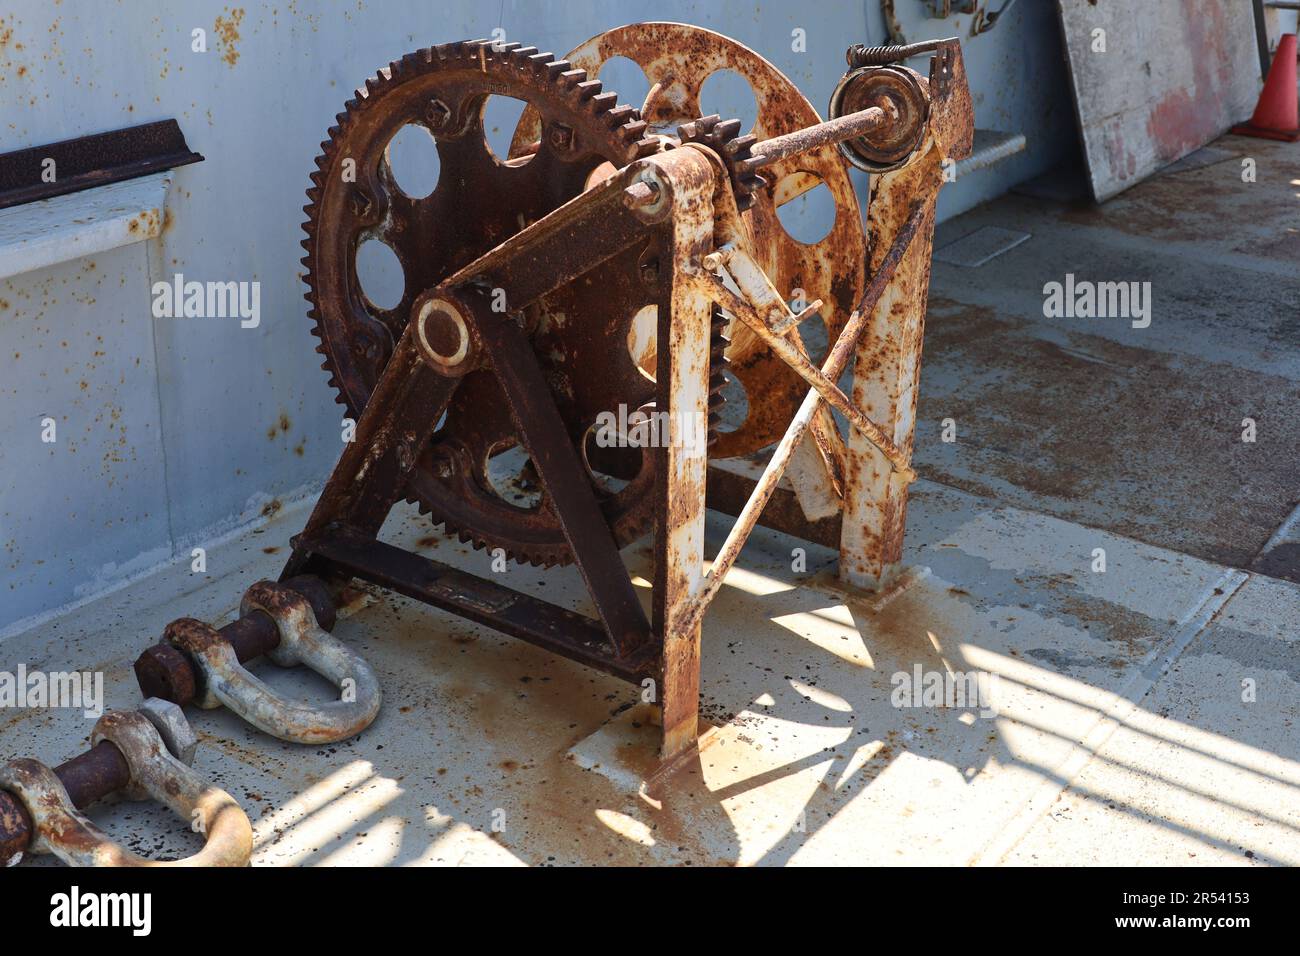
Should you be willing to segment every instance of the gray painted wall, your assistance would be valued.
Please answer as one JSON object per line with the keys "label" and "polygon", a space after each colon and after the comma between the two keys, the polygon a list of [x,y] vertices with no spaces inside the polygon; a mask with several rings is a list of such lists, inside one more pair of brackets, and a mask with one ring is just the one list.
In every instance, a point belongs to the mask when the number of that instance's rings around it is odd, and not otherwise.
{"label": "gray painted wall", "polygon": [[[271,502],[318,487],[339,453],[339,413],[312,348],[299,274],[303,194],[320,139],[354,86],[408,49],[505,29],[509,37],[561,53],[602,29],[643,18],[694,22],[734,36],[772,59],[824,110],[849,43],[885,41],[878,3],[713,4],[692,2],[446,2],[242,3],[242,16],[217,2],[91,3],[15,0],[0,17],[0,152],[173,116],[207,162],[177,170],[168,205],[169,224],[160,239],[0,281],[0,386],[7,399],[0,430],[0,628],[98,592],[165,561],[189,575],[190,546],[255,517]],[[966,44],[979,126],[1027,131],[1031,143],[1025,155],[947,188],[940,213],[951,216],[1052,165],[1074,146],[1052,4],[1026,0],[994,31]],[[150,284],[180,271],[187,279],[261,281],[261,325],[244,330],[235,319],[157,319],[150,317]],[[899,2],[909,37],[968,34],[968,17],[942,23],[922,17],[923,3]],[[58,421],[59,442],[41,444],[39,421],[47,415]],[[191,29],[208,30],[209,52],[191,52]],[[791,30],[806,30],[807,53],[791,52]],[[715,107],[725,114],[739,110],[724,100]]]}

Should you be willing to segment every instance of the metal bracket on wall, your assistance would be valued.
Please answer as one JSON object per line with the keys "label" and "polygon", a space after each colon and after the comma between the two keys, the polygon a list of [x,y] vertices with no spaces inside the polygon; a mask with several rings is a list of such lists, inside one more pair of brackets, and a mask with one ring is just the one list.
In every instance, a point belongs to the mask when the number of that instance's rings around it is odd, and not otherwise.
{"label": "metal bracket on wall", "polygon": [[176,119],[160,121],[13,151],[0,155],[0,209],[139,177],[202,161],[205,157],[189,149]]}

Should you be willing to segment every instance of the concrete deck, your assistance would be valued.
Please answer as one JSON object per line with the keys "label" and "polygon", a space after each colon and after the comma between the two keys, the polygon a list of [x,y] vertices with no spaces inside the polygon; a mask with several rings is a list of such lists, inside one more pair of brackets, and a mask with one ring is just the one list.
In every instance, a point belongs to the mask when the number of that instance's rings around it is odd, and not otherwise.
{"label": "concrete deck", "polygon": [[[794,540],[760,529],[705,620],[702,696],[711,744],[666,786],[646,789],[656,735],[631,686],[398,597],[359,602],[334,632],[376,666],[386,704],[373,727],[344,745],[304,749],[267,738],[224,711],[190,711],[202,745],[195,765],[241,802],[256,827],[256,865],[403,864],[1300,864],[1300,589],[1277,554],[1298,536],[1286,523],[1300,492],[1300,357],[1297,321],[1300,146],[1228,139],[1217,145],[1258,158],[1259,182],[1242,185],[1236,160],[1157,177],[1097,211],[1010,196],[943,226],[939,245],[989,224],[1031,233],[1034,238],[974,270],[936,263],[917,443],[922,475],[909,508],[908,561],[931,572],[877,611],[824,585],[831,553],[808,545],[806,570],[792,571]],[[178,615],[226,621],[249,583],[277,573],[306,512],[301,504],[208,553],[208,576],[191,575],[188,557],[169,570],[0,643],[3,666],[104,670],[110,708],[139,703],[130,663]],[[1156,310],[1142,331],[1121,320],[1048,320],[1042,316],[1042,285],[1070,273],[1099,280],[1151,279]],[[65,711],[18,711],[0,721],[0,756],[31,755],[53,764],[83,749],[93,721]],[[90,815],[139,853],[192,853],[198,837],[157,807],[106,802]],[[893,705],[894,675],[983,671],[995,676],[991,708]],[[436,536],[412,511],[391,516],[385,535],[443,560],[489,575],[488,557]],[[576,572],[509,568],[502,583],[589,611]],[[326,687],[313,676],[260,663],[255,671],[274,685],[320,698]],[[624,552],[647,596],[649,549],[644,541]],[[1257,418],[1259,441],[1242,447],[1240,419]],[[942,418],[957,419],[958,442],[937,440]],[[720,545],[728,521],[710,514],[710,546]],[[1095,548],[1106,550],[1106,572],[1092,571]]]}

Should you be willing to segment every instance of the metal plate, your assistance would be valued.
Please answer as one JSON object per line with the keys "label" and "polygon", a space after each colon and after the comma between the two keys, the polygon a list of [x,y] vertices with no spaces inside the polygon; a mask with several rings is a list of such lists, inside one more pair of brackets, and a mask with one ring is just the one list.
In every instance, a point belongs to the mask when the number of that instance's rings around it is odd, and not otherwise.
{"label": "metal plate", "polygon": [[1185,0],[1179,3],[1095,4],[1086,0],[1058,0],[1068,62],[1093,194],[1101,202],[1217,137],[1235,123],[1249,116],[1261,87],[1251,5],[1237,0]]}

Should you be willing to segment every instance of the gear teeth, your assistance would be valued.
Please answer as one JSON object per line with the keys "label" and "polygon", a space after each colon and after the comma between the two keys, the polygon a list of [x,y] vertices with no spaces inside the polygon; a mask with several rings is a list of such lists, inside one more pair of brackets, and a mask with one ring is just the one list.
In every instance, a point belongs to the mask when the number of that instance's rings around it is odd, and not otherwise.
{"label": "gear teeth", "polygon": [[639,115],[636,109],[628,105],[624,104],[613,107],[609,112],[607,116],[612,128],[615,126],[621,126],[625,124],[639,119]]}
{"label": "gear teeth", "polygon": [[737,119],[732,119],[723,122],[717,123],[712,130],[713,135],[724,141],[729,141],[735,138],[739,134],[741,127],[741,121]]}
{"label": "gear teeth", "polygon": [[560,74],[559,78],[566,88],[573,89],[586,81],[586,71],[581,69],[573,69]]}
{"label": "gear teeth", "polygon": [[632,142],[634,146],[641,141],[642,135],[648,127],[647,123],[639,118],[638,118],[623,125],[621,133],[625,140]]}
{"label": "gear teeth", "polygon": [[739,135],[742,125],[741,120],[733,119],[722,121],[718,115],[714,114],[680,125],[677,133],[682,143],[694,142],[708,147],[718,154],[726,166],[738,208],[743,211],[751,206],[754,192],[763,187],[766,182],[754,172],[762,166],[762,158],[752,156],[752,147],[757,141],[753,134]]}
{"label": "gear teeth", "polygon": [[723,393],[729,381],[729,376],[726,370],[727,362],[725,353],[730,341],[726,334],[730,321],[721,308],[715,305],[712,310],[710,321],[710,365],[711,369],[709,381],[707,440],[706,444],[711,445],[717,440],[719,423],[721,419],[719,410],[726,404],[726,398]]}
{"label": "gear teeth", "polygon": [[392,76],[402,77],[418,68],[422,61],[426,63],[429,62],[429,50],[415,51],[406,54],[398,60],[390,63],[390,72]]}
{"label": "gear teeth", "polygon": [[729,155],[733,156],[745,150],[749,150],[757,141],[757,137],[751,134],[746,135],[734,138],[724,145],[724,151]]}

